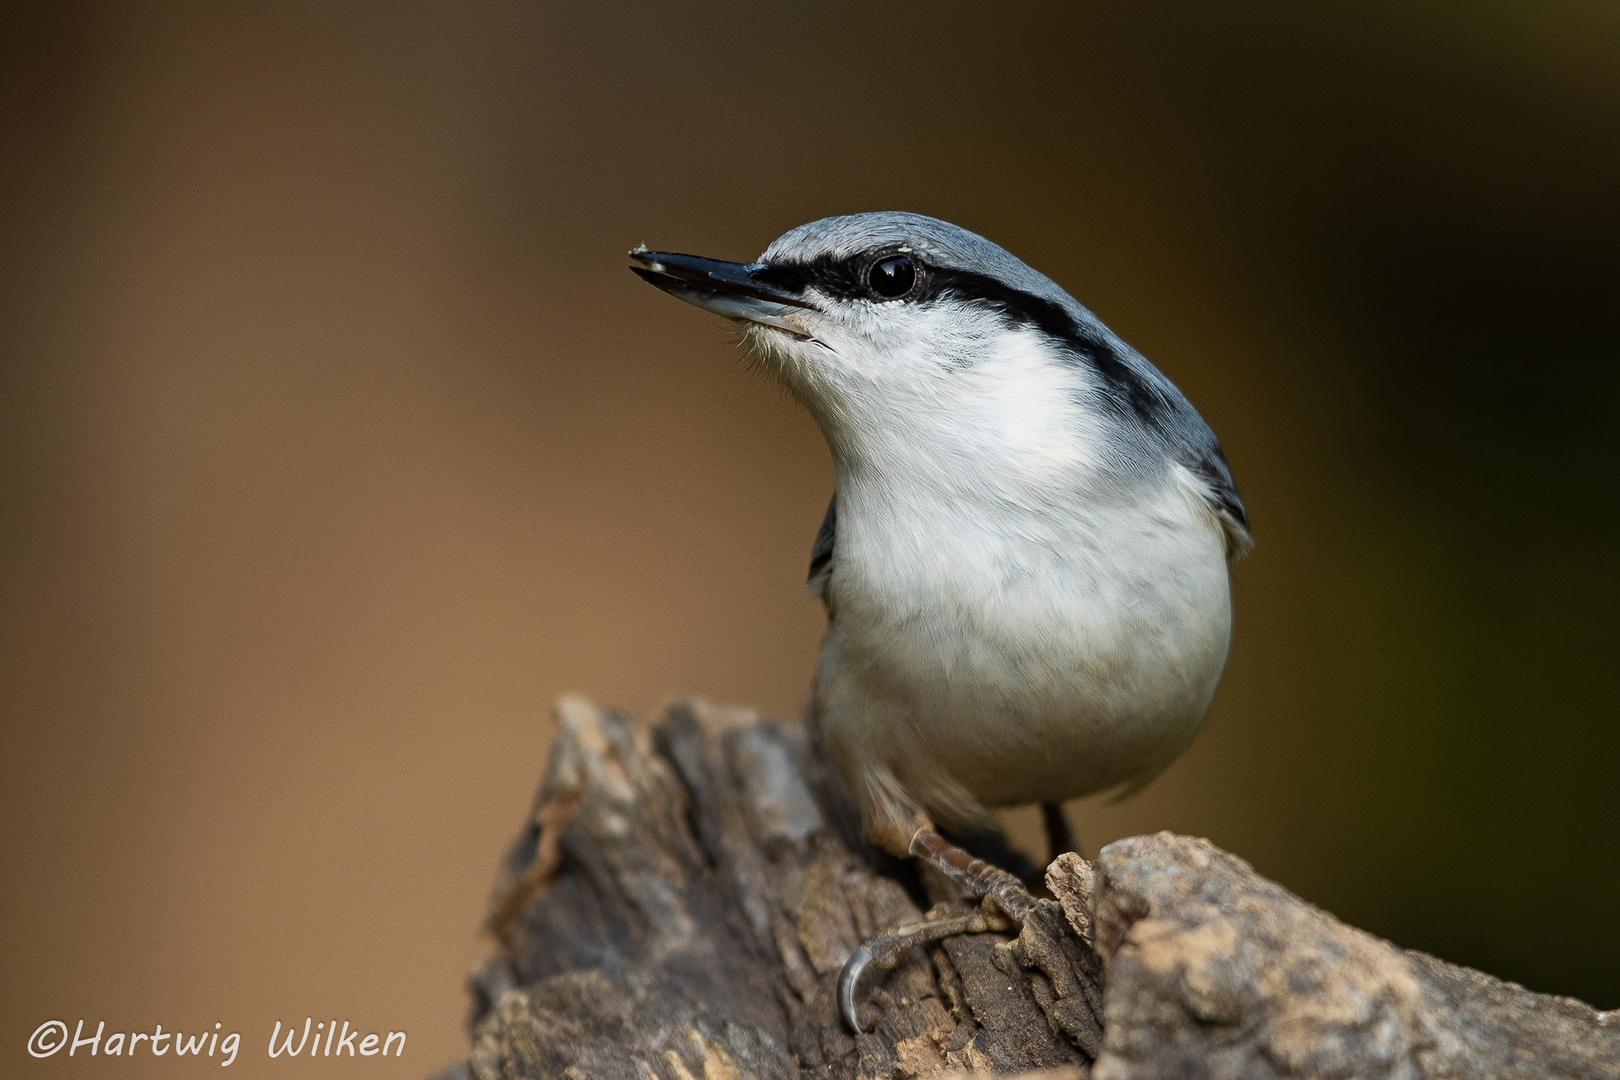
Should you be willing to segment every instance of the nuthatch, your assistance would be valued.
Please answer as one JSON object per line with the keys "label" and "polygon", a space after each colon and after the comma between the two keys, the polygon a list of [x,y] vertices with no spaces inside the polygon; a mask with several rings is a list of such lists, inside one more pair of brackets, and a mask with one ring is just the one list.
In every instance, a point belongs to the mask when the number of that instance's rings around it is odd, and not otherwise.
{"label": "nuthatch", "polygon": [[1126,795],[1145,785],[1185,749],[1206,716],[1226,661],[1231,629],[1229,564],[1252,546],[1247,517],[1216,436],[1167,377],[1050,279],[977,234],[927,216],[887,212],[828,218],[795,228],[774,241],[757,262],[744,264],[636,249],[634,272],[680,299],[738,322],[746,343],[815,418],[833,455],[837,489],[814,544],[809,577],[830,618],[812,695],[821,735],[857,802],[870,839],[893,853],[918,855],[988,900],[975,915],[895,930],[863,946],[846,966],[840,988],[841,1009],[853,1027],[860,970],[924,940],[1020,922],[1033,902],[1018,880],[947,842],[934,827],[971,834],[991,826],[990,807],[1042,802],[1061,821],[1060,801],[1116,787]]}

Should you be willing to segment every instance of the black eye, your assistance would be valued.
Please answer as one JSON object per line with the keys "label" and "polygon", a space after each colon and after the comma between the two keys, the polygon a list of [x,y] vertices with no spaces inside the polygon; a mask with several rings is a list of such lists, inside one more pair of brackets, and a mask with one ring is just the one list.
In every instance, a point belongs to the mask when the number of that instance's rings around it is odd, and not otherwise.
{"label": "black eye", "polygon": [[868,269],[866,285],[870,292],[879,298],[889,300],[900,298],[911,292],[917,278],[916,269],[911,259],[905,255],[895,255],[877,261]]}

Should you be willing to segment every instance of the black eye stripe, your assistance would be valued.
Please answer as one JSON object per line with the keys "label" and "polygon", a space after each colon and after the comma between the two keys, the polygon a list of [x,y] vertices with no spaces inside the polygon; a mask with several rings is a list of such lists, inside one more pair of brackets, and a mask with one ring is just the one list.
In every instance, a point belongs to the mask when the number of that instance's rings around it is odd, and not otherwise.
{"label": "black eye stripe", "polygon": [[831,299],[851,300],[868,298],[860,279],[860,272],[865,260],[835,260],[829,256],[805,262],[785,262],[773,263],[753,273],[754,278],[764,284],[798,292],[812,288]]}
{"label": "black eye stripe", "polygon": [[[1145,379],[1122,357],[1111,340],[1079,324],[1059,303],[1009,286],[992,277],[965,270],[934,267],[917,259],[919,281],[903,304],[925,304],[944,298],[970,302],[996,311],[1009,325],[1035,329],[1064,344],[1071,354],[1098,374],[1113,408],[1134,413],[1142,422],[1158,428],[1174,409],[1160,390]],[[808,261],[776,263],[754,273],[764,283],[797,291],[813,288],[830,299],[874,301],[861,278],[874,261],[871,253],[839,261],[827,256]],[[898,253],[880,252],[879,259]]]}
{"label": "black eye stripe", "polygon": [[948,297],[980,304],[1001,313],[1010,323],[1037,328],[1059,340],[1079,342],[1082,332],[1068,312],[1057,303],[1005,285],[991,277],[969,271],[935,267],[922,262],[908,252],[889,251],[838,260],[826,255],[809,261],[772,263],[753,274],[762,283],[798,292],[811,288],[830,298],[842,300],[871,299],[863,278],[869,268],[902,254],[915,261],[920,284],[907,302],[925,303]]}

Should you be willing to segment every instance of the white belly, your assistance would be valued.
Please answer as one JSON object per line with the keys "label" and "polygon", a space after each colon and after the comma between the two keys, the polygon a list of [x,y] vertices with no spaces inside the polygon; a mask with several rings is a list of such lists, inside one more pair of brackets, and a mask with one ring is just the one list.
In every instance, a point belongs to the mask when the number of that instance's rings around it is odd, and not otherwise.
{"label": "white belly", "polygon": [[[1110,506],[1091,503],[1082,519],[1054,520],[1049,513],[986,515],[981,507],[963,520],[921,519],[914,513],[862,520],[861,507],[841,519],[831,587],[836,608],[817,682],[825,731],[842,760],[860,763],[853,786],[888,786],[883,771],[928,815],[946,824],[983,821],[983,807],[1064,799],[1151,777],[1185,747],[1204,718],[1225,664],[1232,616],[1224,541],[1218,525],[1197,494],[1171,481],[1158,494]],[[901,518],[913,524],[907,531],[892,527]]]}

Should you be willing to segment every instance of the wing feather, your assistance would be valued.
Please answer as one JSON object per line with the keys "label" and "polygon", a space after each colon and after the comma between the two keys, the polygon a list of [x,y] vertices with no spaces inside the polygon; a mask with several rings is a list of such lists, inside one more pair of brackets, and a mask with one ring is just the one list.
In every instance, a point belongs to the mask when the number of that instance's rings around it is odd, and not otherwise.
{"label": "wing feather", "polygon": [[828,582],[831,576],[836,538],[836,521],[837,499],[835,490],[814,541],[807,579],[807,584],[812,593],[826,604]]}

